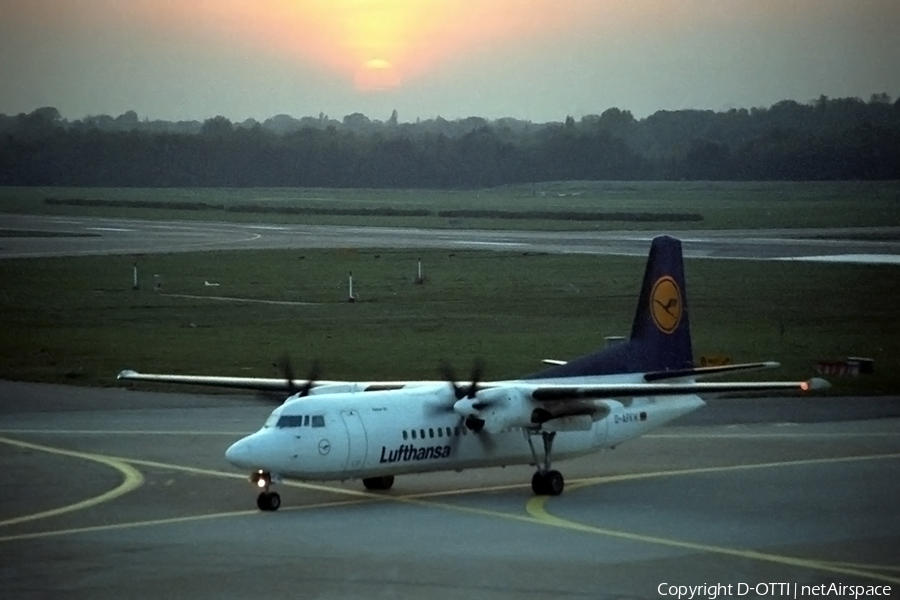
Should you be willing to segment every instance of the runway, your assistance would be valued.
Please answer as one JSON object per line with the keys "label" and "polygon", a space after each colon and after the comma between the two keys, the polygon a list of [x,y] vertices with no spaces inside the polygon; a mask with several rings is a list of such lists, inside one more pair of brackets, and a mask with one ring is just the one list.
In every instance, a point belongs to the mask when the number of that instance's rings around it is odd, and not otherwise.
{"label": "runway", "polygon": [[686,258],[699,258],[838,261],[847,262],[900,264],[900,227],[817,229],[726,230],[686,231],[593,231],[563,232],[460,229],[430,229],[216,222],[172,221],[3,214],[0,218],[0,258],[110,254],[131,255],[209,250],[292,248],[418,248],[485,249],[507,251],[645,256],[649,240],[661,232],[681,238]]}
{"label": "runway", "polygon": [[[528,467],[399,477],[390,493],[366,493],[359,482],[280,486],[284,505],[276,514],[257,511],[252,486],[223,460],[224,448],[261,424],[272,407],[248,396],[212,396],[0,382],[0,465],[4,471],[0,509],[0,586],[4,598],[235,598],[258,597],[323,598],[661,598],[659,585],[787,583],[796,586],[839,583],[900,588],[900,522],[895,513],[900,491],[900,420],[896,419],[897,399],[881,399],[865,409],[863,399],[846,402],[837,422],[785,400],[748,399],[716,402],[688,419],[605,453],[557,465],[568,478],[564,495],[550,499],[533,497]],[[760,415],[755,424],[744,423],[746,414]]]}

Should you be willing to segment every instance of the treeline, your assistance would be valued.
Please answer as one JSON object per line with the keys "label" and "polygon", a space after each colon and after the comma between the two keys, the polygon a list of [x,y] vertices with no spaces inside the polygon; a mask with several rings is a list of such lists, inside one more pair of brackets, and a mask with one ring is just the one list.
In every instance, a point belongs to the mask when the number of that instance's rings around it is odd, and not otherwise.
{"label": "treeline", "polygon": [[452,121],[439,118],[409,123],[400,123],[396,110],[387,121],[372,120],[358,112],[339,121],[323,115],[298,119],[281,114],[261,123],[251,120],[235,124],[223,117],[191,122],[141,121],[132,110],[118,117],[101,116],[68,122],[52,107],[14,116],[0,115],[0,185],[179,187],[346,187],[387,188],[480,188],[508,184],[563,180],[791,180],[900,179],[900,100],[894,102],[885,94],[876,94],[866,101],[856,98],[831,99],[824,97],[807,104],[784,100],[768,108],[736,109],[723,112],[688,110],[658,112],[638,121],[629,111],[611,108],[598,115],[540,124],[508,118],[491,121],[475,117]]}

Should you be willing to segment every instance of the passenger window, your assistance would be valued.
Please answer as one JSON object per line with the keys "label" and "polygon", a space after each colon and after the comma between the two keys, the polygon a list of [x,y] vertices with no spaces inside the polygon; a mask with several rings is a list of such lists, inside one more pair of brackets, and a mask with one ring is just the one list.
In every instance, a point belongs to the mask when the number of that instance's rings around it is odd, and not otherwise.
{"label": "passenger window", "polygon": [[421,439],[425,439],[425,431],[424,429],[420,429],[420,433]]}
{"label": "passenger window", "polygon": [[416,439],[417,435],[416,434],[416,430],[411,430],[411,435],[412,439]]}
{"label": "passenger window", "polygon": [[438,437],[443,437],[442,429],[438,427],[437,432]]}
{"label": "passenger window", "polygon": [[320,415],[313,415],[312,418],[312,427],[316,428],[325,427],[324,416]]}
{"label": "passenger window", "polygon": [[454,427],[454,435],[459,437],[460,433],[459,427]]}
{"label": "passenger window", "polygon": [[434,433],[433,429],[429,428],[429,436],[430,438],[434,438]]}
{"label": "passenger window", "polygon": [[408,438],[408,434],[406,430],[405,429],[402,433],[402,436],[403,440],[407,440]]}
{"label": "passenger window", "polygon": [[305,415],[304,418],[303,426],[309,426],[310,422],[310,418],[309,415]]}
{"label": "passenger window", "polygon": [[452,434],[451,429],[452,428],[448,427],[446,429],[446,435],[447,437],[451,437]]}

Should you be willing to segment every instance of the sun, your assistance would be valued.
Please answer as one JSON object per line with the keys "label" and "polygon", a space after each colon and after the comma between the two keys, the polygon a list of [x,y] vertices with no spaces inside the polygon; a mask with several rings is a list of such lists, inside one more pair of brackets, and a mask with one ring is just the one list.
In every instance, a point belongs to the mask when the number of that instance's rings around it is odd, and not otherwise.
{"label": "sun", "polygon": [[401,83],[400,75],[389,61],[382,59],[370,59],[364,63],[357,71],[355,75],[355,85],[358,90],[365,92],[383,91],[399,87]]}

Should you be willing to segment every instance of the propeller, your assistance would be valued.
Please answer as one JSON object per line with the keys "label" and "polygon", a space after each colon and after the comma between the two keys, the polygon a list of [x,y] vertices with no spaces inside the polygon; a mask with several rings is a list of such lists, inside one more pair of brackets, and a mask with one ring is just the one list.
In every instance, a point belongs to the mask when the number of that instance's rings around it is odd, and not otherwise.
{"label": "propeller", "polygon": [[453,389],[456,401],[464,398],[475,399],[478,389],[478,383],[482,378],[484,370],[484,361],[481,359],[476,359],[473,364],[471,379],[471,383],[467,386],[458,386],[457,379],[453,368],[448,361],[444,360],[441,363],[441,372],[444,379],[450,384]]}
{"label": "propeller", "polygon": [[295,378],[294,371],[289,357],[286,352],[280,360],[278,364],[281,373],[286,382],[286,386],[289,396],[299,395],[301,397],[308,396],[316,381],[320,376],[320,367],[318,361],[314,361],[311,366],[307,377],[303,385],[298,388],[295,383]]}
{"label": "propeller", "polygon": [[[479,389],[479,382],[483,379],[484,367],[484,360],[476,359],[473,364],[469,385],[458,385],[454,369],[447,360],[442,361],[440,369],[443,377],[451,386],[454,394],[453,402],[446,404],[432,406],[430,410],[433,415],[445,414],[456,412],[455,407],[456,403],[463,399],[476,400]],[[493,449],[494,445],[493,441],[486,433],[482,433],[484,421],[474,416],[460,415],[458,427],[467,429],[475,435],[487,450]],[[485,409],[487,404],[479,402],[473,402],[472,407],[477,410]],[[458,438],[455,438],[454,445],[458,442]]]}

